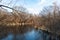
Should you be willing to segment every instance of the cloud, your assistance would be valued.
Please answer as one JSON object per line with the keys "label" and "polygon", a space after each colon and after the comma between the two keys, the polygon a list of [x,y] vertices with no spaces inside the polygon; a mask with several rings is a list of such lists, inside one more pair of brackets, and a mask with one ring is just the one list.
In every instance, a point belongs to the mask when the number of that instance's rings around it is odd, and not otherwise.
{"label": "cloud", "polygon": [[[30,0],[20,0],[14,5],[19,5],[20,6],[21,5],[26,8],[28,8],[26,9],[30,12],[28,13],[38,14],[44,7],[52,5],[53,2],[57,0],[54,0],[32,0],[34,1]],[[60,3],[60,0],[58,0],[57,1],[57,3]],[[7,0],[3,1],[1,2],[3,3],[7,1]],[[14,3],[14,2],[13,0],[13,4],[11,3],[12,6]]]}
{"label": "cloud", "polygon": [[37,14],[39,13],[38,10],[39,9],[31,8],[27,8],[27,10],[30,12],[28,13]]}
{"label": "cloud", "polygon": [[43,6],[51,5],[54,1],[55,0],[40,0],[42,1],[37,4]]}
{"label": "cloud", "polygon": [[52,5],[52,3],[55,1],[51,0],[38,0],[37,3],[30,5],[30,4],[25,6],[28,6],[26,7],[30,13],[36,14],[40,14],[39,13],[43,8],[47,6]]}

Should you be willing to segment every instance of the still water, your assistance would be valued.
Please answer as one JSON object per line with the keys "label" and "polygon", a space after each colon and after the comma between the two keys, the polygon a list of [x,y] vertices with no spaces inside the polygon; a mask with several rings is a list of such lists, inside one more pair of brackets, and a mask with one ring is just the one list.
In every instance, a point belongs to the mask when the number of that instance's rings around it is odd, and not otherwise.
{"label": "still water", "polygon": [[[54,39],[51,39],[51,36],[47,34],[40,30],[36,30],[32,29],[34,30],[27,32],[23,34],[19,34],[15,35],[12,33],[10,33],[7,35],[8,36],[1,39],[0,40],[52,40]],[[59,40],[56,36],[56,39],[53,40],[58,40]]]}

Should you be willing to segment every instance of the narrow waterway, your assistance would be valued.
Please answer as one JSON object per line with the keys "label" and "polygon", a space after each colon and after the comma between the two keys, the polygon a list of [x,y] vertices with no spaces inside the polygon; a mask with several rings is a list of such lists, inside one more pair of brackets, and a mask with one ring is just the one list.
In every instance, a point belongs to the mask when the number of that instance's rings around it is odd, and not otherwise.
{"label": "narrow waterway", "polygon": [[14,35],[13,33],[7,33],[9,34],[5,37],[1,39],[0,40],[55,40],[59,40],[57,37],[53,39],[52,38],[52,36],[46,33],[45,33],[41,30],[37,30],[33,29],[32,31],[27,32],[23,34],[18,34]]}

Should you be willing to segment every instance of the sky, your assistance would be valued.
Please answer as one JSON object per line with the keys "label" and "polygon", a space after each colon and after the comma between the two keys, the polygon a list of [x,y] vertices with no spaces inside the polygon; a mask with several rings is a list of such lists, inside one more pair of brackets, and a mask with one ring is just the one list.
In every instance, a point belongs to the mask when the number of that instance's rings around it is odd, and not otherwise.
{"label": "sky", "polygon": [[60,0],[2,0],[2,2],[0,2],[0,4],[7,5],[11,7],[14,6],[22,6],[26,8],[29,12],[29,13],[38,14],[40,14],[38,13],[42,11],[44,7],[53,5],[54,1],[55,2],[60,5],[60,1],[59,3]]}

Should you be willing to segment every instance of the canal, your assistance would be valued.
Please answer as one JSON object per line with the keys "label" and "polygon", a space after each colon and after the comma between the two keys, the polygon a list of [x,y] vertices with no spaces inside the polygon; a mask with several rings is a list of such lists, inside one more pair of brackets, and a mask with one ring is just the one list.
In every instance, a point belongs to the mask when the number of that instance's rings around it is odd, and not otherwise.
{"label": "canal", "polygon": [[45,32],[41,31],[43,30],[38,30],[32,29],[32,30],[27,32],[23,34],[18,34],[14,35],[13,33],[8,33],[8,35],[6,37],[0,38],[0,40],[59,40],[59,38],[57,36],[53,38],[49,33]]}

